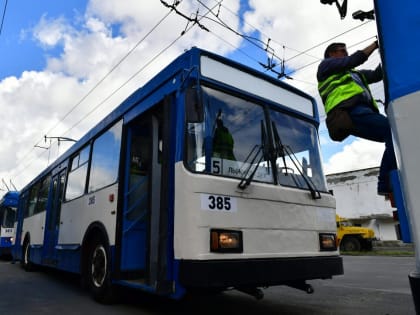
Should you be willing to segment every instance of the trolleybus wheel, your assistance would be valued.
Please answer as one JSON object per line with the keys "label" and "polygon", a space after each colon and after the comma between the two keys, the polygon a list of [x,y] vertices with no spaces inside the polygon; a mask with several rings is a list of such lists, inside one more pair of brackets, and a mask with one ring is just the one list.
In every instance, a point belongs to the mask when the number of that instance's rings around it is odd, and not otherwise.
{"label": "trolleybus wheel", "polygon": [[33,271],[33,264],[30,260],[30,242],[27,240],[26,240],[23,246],[22,259],[22,266],[25,271]]}
{"label": "trolleybus wheel", "polygon": [[110,260],[108,247],[103,239],[99,237],[95,237],[92,242],[90,248],[89,254],[87,262],[87,274],[86,272],[88,286],[93,297],[97,302],[108,304],[113,302],[113,293],[111,281],[110,276]]}

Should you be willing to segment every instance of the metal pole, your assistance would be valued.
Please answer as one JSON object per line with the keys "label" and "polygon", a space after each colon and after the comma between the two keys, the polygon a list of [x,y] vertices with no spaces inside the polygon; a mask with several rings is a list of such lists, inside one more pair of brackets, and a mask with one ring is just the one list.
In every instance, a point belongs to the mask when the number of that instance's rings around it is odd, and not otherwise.
{"label": "metal pole", "polygon": [[391,126],[399,171],[404,203],[415,248],[415,270],[408,275],[415,307],[416,313],[420,315],[420,190],[420,169],[418,162],[420,155],[420,142],[416,138],[420,133],[420,79],[418,73],[420,66],[420,59],[416,53],[420,48],[420,43],[413,38],[412,34],[418,34],[420,27],[418,22],[420,18],[420,2],[416,0],[408,0],[397,4],[393,1],[374,0],[375,10],[383,67],[385,74],[385,88],[386,96],[389,106],[387,112]]}

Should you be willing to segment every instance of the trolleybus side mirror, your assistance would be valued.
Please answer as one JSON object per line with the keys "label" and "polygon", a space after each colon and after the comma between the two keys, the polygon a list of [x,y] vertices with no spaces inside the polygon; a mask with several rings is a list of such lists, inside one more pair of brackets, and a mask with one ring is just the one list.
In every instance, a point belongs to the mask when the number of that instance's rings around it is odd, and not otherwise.
{"label": "trolleybus side mirror", "polygon": [[200,101],[199,90],[195,88],[188,88],[186,91],[185,95],[186,113],[186,118],[188,123],[199,123],[203,122],[204,118],[204,112],[202,102]]}

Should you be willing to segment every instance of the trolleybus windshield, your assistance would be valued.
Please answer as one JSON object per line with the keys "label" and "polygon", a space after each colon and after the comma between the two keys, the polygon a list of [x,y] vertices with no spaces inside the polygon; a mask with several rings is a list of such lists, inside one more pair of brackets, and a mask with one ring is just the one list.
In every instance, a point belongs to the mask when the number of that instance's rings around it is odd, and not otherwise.
{"label": "trolleybus windshield", "polygon": [[[307,182],[303,177],[308,177],[318,191],[327,191],[320,159],[317,130],[314,124],[286,111],[269,107],[208,87],[202,87],[202,104],[204,111],[204,118],[202,122],[187,123],[187,150],[186,163],[191,171],[242,179],[252,173],[252,181],[309,189]],[[273,127],[281,140],[281,145],[288,150],[283,150],[275,144],[275,138],[273,134]]]}

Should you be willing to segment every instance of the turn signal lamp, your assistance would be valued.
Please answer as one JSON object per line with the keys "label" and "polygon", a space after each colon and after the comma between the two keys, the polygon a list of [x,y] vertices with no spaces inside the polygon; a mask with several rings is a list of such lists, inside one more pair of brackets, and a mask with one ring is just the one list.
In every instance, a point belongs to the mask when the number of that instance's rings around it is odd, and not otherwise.
{"label": "turn signal lamp", "polygon": [[217,229],[211,229],[210,234],[210,252],[227,253],[242,253],[243,251],[242,231],[227,230]]}
{"label": "turn signal lamp", "polygon": [[319,235],[320,251],[333,251],[337,250],[336,235],[337,234],[331,233],[320,233]]}

